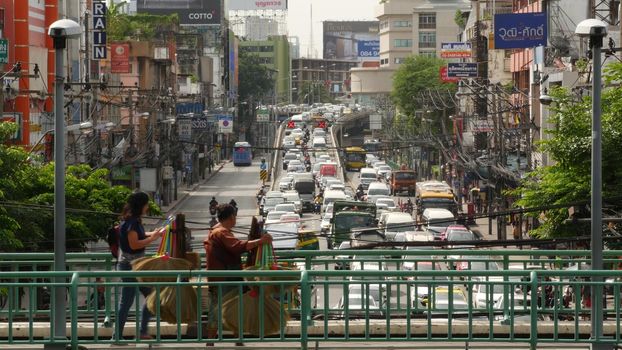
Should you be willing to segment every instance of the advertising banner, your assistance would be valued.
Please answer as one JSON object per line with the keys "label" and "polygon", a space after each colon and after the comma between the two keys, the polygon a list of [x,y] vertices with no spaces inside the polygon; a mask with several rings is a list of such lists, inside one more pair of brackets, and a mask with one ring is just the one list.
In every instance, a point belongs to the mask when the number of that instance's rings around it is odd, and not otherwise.
{"label": "advertising banner", "polygon": [[459,81],[459,78],[452,78],[448,77],[448,67],[446,66],[444,66],[440,68],[440,75],[441,81],[450,83],[454,83]]}
{"label": "advertising banner", "polygon": [[448,63],[447,68],[447,78],[477,78],[478,74],[478,70],[477,63]]}
{"label": "advertising banner", "polygon": [[471,58],[471,52],[472,48],[471,43],[453,42],[449,43],[441,43],[441,58]]}
{"label": "advertising banner", "polygon": [[268,10],[287,10],[287,0],[227,0],[227,9],[230,11],[245,11]]}
{"label": "advertising banner", "polygon": [[370,41],[358,41],[357,45],[358,53],[359,58],[379,58],[380,40],[372,40]]}
{"label": "advertising banner", "polygon": [[539,12],[537,13],[503,14],[495,14],[495,30],[494,41],[495,49],[513,49],[528,48],[547,45],[547,17],[545,12]]}
{"label": "advertising banner", "polygon": [[171,15],[173,12],[178,14],[180,25],[187,26],[220,25],[221,19],[221,0],[160,0],[156,1],[150,0],[137,0],[137,12],[142,13],[147,13],[157,15]]}
{"label": "advertising banner", "polygon": [[230,115],[219,115],[217,116],[219,128],[219,133],[228,134],[234,133],[233,132],[233,117]]}
{"label": "advertising banner", "polygon": [[130,73],[130,65],[129,61],[130,55],[130,48],[129,44],[111,44],[111,73]]}
{"label": "advertising banner", "polygon": [[[359,56],[359,42],[379,42],[379,21],[323,21],[323,59],[357,60],[367,58]],[[366,56],[373,60],[379,56]],[[369,54],[369,46],[366,51]]]}

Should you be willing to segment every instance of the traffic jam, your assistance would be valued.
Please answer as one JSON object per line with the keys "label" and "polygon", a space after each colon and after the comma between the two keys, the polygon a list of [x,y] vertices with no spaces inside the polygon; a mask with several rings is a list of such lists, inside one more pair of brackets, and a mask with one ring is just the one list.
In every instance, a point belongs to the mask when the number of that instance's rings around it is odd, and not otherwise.
{"label": "traffic jam", "polygon": [[[383,159],[383,142],[367,137],[359,147],[340,147],[332,138],[331,125],[337,124],[345,107],[336,105],[319,105],[286,119],[281,140],[277,177],[272,188],[265,187],[257,194],[259,215],[263,218],[265,231],[274,237],[275,251],[318,250],[331,250],[330,267],[326,260],[319,259],[313,268],[358,271],[406,271],[413,274],[395,282],[358,284],[353,280],[345,292],[341,286],[315,288],[314,306],[325,311],[320,316],[332,318],[386,317],[386,309],[392,309],[392,317],[405,316],[406,311],[413,317],[440,317],[451,308],[454,318],[470,309],[487,310],[486,316],[499,318],[507,303],[511,303],[519,316],[530,307],[531,291],[520,283],[520,279],[511,279],[516,285],[509,285],[500,277],[471,277],[463,283],[443,273],[449,271],[498,271],[502,269],[497,259],[485,254],[460,255],[453,251],[475,250],[481,235],[468,228],[475,218],[464,214],[450,186],[445,182],[433,180],[419,180],[415,170],[393,166]],[[356,255],[362,250],[392,250],[388,256]],[[544,306],[552,296],[551,292],[537,289],[538,298]],[[566,299],[577,301],[572,286],[563,289],[568,295]],[[420,271],[440,271],[435,276],[417,276]],[[411,282],[410,288],[403,284]]]}

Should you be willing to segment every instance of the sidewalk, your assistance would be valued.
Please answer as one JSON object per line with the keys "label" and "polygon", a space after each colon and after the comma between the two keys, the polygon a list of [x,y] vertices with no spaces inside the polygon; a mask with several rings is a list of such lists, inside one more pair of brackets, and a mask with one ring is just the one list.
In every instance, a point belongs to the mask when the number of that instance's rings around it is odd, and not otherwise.
{"label": "sidewalk", "polygon": [[167,206],[161,206],[161,208],[163,215],[167,216],[175,211],[176,208],[188,198],[190,194],[198,189],[202,185],[206,183],[221,170],[230,160],[223,160],[219,164],[215,164],[214,168],[210,174],[206,174],[206,178],[199,181],[199,182],[191,186],[187,186],[178,188],[178,199],[173,201]]}

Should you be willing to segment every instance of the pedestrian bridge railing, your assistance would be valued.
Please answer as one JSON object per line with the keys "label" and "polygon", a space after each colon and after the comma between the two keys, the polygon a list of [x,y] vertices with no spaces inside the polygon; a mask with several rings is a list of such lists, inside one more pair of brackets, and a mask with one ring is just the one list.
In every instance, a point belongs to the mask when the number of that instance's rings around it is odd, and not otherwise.
{"label": "pedestrian bridge railing", "polygon": [[[622,271],[612,270],[550,269],[536,268],[526,251],[521,257],[530,269],[470,270],[429,269],[430,265],[445,261],[446,252],[428,251],[427,256],[422,252],[403,251],[398,259],[393,251],[356,251],[356,256],[348,260],[351,270],[334,270],[335,259],[329,264],[313,254],[300,258],[303,264],[299,271],[177,271],[124,272],[109,270],[96,255],[68,255],[69,267],[83,270],[63,273],[44,271],[0,271],[0,293],[3,303],[0,313],[0,344],[48,344],[54,342],[73,345],[104,344],[120,341],[111,337],[115,322],[104,324],[107,315],[114,321],[114,310],[120,296],[120,287],[136,288],[147,285],[153,288],[156,308],[150,327],[154,340],[140,340],[137,333],[138,318],[133,313],[124,333],[133,339],[129,342],[186,343],[208,342],[267,342],[300,343],[303,348],[309,343],[357,341],[382,342],[505,342],[528,343],[533,347],[543,343],[620,342],[620,294]],[[589,305],[586,296],[591,285],[601,286],[604,291],[604,336],[590,339]],[[67,339],[55,339],[50,305],[56,288],[67,288]],[[540,259],[546,267],[555,268],[585,260],[585,251],[564,251],[564,257]],[[45,255],[26,257],[22,256],[17,260],[0,262],[1,267],[16,266],[23,270],[29,261],[45,267],[49,257]],[[178,294],[191,287],[194,292],[177,298],[164,309],[160,298],[164,288],[172,286]],[[214,301],[216,339],[209,339],[207,325],[210,299]],[[189,305],[196,309],[192,319],[170,324],[163,319],[180,318]],[[121,277],[154,278],[162,282],[122,282]],[[506,254],[502,251],[490,251],[490,255],[502,263]],[[44,288],[50,292],[47,303],[36,302]],[[238,333],[230,332],[232,315],[236,313]],[[421,264],[414,269],[399,269],[405,262]],[[238,280],[225,282],[208,282],[209,279],[226,277]],[[254,330],[245,322],[253,315],[257,316]],[[592,276],[600,277],[602,281],[590,282]],[[269,334],[264,331],[270,325],[275,327]],[[611,253],[607,252],[610,263],[615,262]],[[55,282],[57,277],[62,277],[63,283]],[[475,259],[485,260],[480,253]],[[209,289],[215,297],[209,298]]]}

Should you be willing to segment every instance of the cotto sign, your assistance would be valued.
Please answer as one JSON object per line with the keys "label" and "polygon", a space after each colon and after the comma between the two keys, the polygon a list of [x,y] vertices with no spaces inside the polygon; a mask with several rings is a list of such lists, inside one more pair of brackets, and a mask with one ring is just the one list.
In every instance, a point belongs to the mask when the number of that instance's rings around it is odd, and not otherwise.
{"label": "cotto sign", "polygon": [[187,26],[220,25],[221,19],[221,0],[213,0],[191,1],[189,6],[188,1],[161,0],[163,1],[139,1],[137,4],[137,12],[142,13],[147,13],[157,15],[169,15],[175,13],[178,15],[180,25]]}

